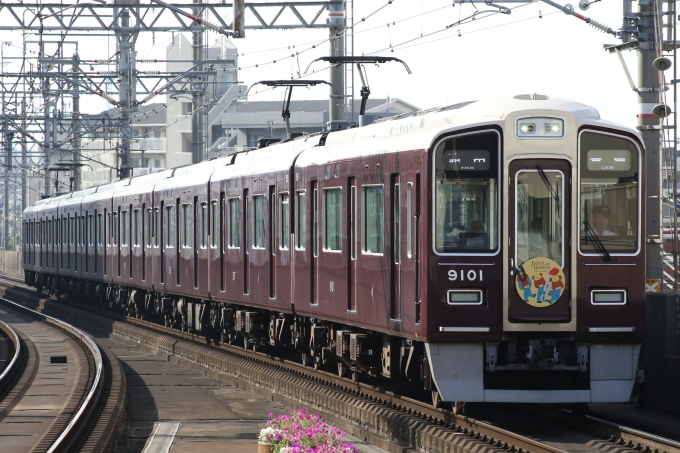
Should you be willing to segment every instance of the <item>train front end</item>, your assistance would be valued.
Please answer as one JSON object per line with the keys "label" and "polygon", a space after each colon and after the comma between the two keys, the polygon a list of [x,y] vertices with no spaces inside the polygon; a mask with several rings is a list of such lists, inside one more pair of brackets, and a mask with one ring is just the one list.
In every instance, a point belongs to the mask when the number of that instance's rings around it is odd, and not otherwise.
{"label": "train front end", "polygon": [[430,231],[427,300],[428,343],[424,346],[432,380],[444,401],[483,402],[574,403],[628,401],[635,379],[644,325],[645,278],[643,149],[636,132],[600,120],[596,110],[578,103],[532,95],[497,103],[479,103],[469,107],[471,116],[500,119],[444,133],[432,147],[428,227]]}

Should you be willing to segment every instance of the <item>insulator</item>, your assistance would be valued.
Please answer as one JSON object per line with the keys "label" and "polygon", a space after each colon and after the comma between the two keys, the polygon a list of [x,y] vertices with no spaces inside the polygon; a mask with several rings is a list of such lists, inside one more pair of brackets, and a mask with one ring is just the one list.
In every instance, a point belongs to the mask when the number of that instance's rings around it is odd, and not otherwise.
{"label": "insulator", "polygon": [[200,24],[209,29],[215,31],[215,32],[224,34],[224,31],[218,26],[207,21],[201,19]]}
{"label": "insulator", "polygon": [[160,75],[160,71],[140,71],[140,74],[142,74],[156,76]]}
{"label": "insulator", "polygon": [[160,62],[156,59],[139,59],[138,58],[137,63],[144,64],[149,63],[151,64]]}
{"label": "insulator", "polygon": [[590,18],[588,22],[588,24],[606,33],[613,34],[615,34],[611,28],[591,18]]}

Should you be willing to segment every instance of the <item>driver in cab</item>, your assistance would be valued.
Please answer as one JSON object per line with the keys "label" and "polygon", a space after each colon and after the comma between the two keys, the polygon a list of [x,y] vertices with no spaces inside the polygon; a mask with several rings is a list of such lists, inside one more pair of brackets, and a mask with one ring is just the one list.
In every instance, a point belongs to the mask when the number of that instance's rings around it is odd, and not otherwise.
{"label": "driver in cab", "polygon": [[611,208],[605,205],[599,205],[592,208],[592,227],[598,236],[615,236],[617,234],[607,229],[609,218],[612,212]]}

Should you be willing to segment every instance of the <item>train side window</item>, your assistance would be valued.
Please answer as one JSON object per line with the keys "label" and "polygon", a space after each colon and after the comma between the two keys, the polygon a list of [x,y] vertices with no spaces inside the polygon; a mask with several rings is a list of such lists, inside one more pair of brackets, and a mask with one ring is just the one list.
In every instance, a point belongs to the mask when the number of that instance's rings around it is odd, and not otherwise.
{"label": "train side window", "polygon": [[266,214],[266,206],[265,197],[262,195],[254,195],[253,197],[253,248],[260,249],[264,249],[265,247]]}
{"label": "train side window", "polygon": [[332,188],[328,189],[324,189],[323,210],[323,218],[324,222],[323,231],[323,247],[324,251],[341,251],[342,247],[342,190],[339,188]]}
{"label": "train side window", "polygon": [[280,249],[285,250],[289,249],[290,236],[289,213],[289,202],[288,193],[279,193],[280,201],[280,223],[281,227],[280,236]]}
{"label": "train side window", "polygon": [[499,250],[499,182],[500,139],[497,131],[483,131],[464,134],[442,140],[436,145],[434,153],[434,179],[433,196],[434,252],[440,254],[496,254]]}
{"label": "train side window", "polygon": [[217,248],[218,244],[218,230],[219,232],[218,225],[219,220],[218,213],[218,203],[216,199],[211,202],[210,223],[211,221],[210,236],[211,240],[210,241],[211,248]]}
{"label": "train side window", "polygon": [[189,204],[182,204],[182,224],[181,228],[182,242],[182,248],[191,248],[192,240],[192,215],[191,217],[192,206]]}
{"label": "train side window", "polygon": [[142,241],[141,240],[141,213],[140,209],[135,209],[133,212],[133,246],[140,246]]}
{"label": "train side window", "polygon": [[362,242],[363,246],[363,252],[367,254],[384,254],[384,185],[377,185],[375,186],[362,186],[363,196],[363,238]]}
{"label": "train side window", "polygon": [[164,219],[165,225],[164,224],[165,247],[170,248],[174,248],[175,234],[175,206],[166,206]]}
{"label": "train side window", "polygon": [[202,202],[200,207],[201,209],[200,214],[201,218],[200,222],[201,224],[200,247],[203,248],[207,248],[208,224],[208,212],[207,203]]}
{"label": "train side window", "polygon": [[240,198],[229,198],[229,237],[228,248],[240,248],[240,229],[241,225],[240,212]]}
{"label": "train side window", "polygon": [[617,254],[637,254],[640,249],[640,200],[639,171],[640,151],[635,143],[630,139],[602,132],[584,131],[579,136],[579,251],[584,254],[598,254],[597,247],[601,244],[607,252]]}
{"label": "train side window", "polygon": [[296,220],[295,228],[296,236],[295,238],[296,242],[295,246],[297,250],[304,250],[306,245],[307,228],[306,217],[306,195],[305,191],[297,191],[296,196],[295,211],[296,209],[295,222]]}

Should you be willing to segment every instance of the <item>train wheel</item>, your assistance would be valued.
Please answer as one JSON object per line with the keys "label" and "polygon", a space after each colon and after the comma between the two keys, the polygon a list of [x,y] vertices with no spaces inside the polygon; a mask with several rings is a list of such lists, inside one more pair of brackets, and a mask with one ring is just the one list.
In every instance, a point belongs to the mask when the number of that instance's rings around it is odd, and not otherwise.
{"label": "train wheel", "polygon": [[346,373],[348,368],[346,364],[342,362],[338,362],[337,364],[338,370],[338,374],[342,379]]}
{"label": "train wheel", "polygon": [[251,348],[252,352],[257,352],[259,348],[259,344],[255,342],[254,341],[251,345]]}
{"label": "train wheel", "polygon": [[166,314],[164,317],[164,326],[166,327],[170,327],[170,320],[168,316]]}
{"label": "train wheel", "polygon": [[313,358],[313,366],[315,370],[319,370],[322,364],[322,360],[321,356],[317,355],[316,354]]}
{"label": "train wheel", "polygon": [[309,366],[310,358],[312,357],[307,353],[303,353],[305,352],[301,353],[301,361],[303,366]]}
{"label": "train wheel", "polygon": [[465,404],[464,402],[453,402],[452,405],[452,411],[455,415],[459,415],[463,414],[464,410]]}

